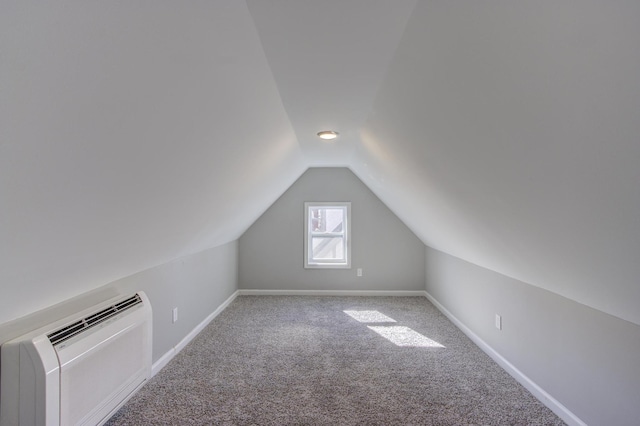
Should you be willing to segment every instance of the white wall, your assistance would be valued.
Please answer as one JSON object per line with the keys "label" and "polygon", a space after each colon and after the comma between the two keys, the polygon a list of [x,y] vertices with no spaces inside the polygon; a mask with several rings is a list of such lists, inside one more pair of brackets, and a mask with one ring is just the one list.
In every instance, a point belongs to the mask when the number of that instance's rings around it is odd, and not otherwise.
{"label": "white wall", "polygon": [[[347,168],[310,168],[239,238],[239,287],[245,289],[361,290],[424,290],[424,244]],[[351,201],[351,269],[303,269],[303,248],[304,212],[303,205],[305,201]],[[356,277],[356,268],[363,268],[363,277]]]}
{"label": "white wall", "polygon": [[[465,325],[518,369],[588,425],[637,425],[640,418],[640,366],[638,355],[640,351],[640,326],[620,319],[550,292],[469,263],[427,247],[426,256],[426,291]],[[494,327],[495,314],[502,315],[503,327],[501,331]]]}
{"label": "white wall", "polygon": [[[237,240],[218,247],[213,248],[160,265],[119,280],[44,310],[33,313],[25,317],[0,325],[0,343],[95,304],[103,300],[122,294],[129,294],[142,289],[149,297],[153,311],[153,361],[156,361],[176,345],[201,322],[237,290]],[[179,308],[179,320],[172,324],[172,310],[175,306]]]}
{"label": "white wall", "polygon": [[418,1],[374,103],[372,113],[362,131],[362,145],[349,167],[407,224],[426,245],[640,325],[640,214],[640,53],[640,1],[569,0],[565,1],[461,1]]}
{"label": "white wall", "polygon": [[4,323],[143,270],[234,241],[307,168],[245,2],[231,0],[208,2],[82,2],[62,0],[54,2],[26,0],[0,3],[0,255],[0,323]]}

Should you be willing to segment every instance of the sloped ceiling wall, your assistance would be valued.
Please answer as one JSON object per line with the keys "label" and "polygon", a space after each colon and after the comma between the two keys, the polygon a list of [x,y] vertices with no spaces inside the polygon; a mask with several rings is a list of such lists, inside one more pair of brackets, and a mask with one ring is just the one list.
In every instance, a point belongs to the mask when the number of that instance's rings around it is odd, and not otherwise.
{"label": "sloped ceiling wall", "polygon": [[468,2],[418,2],[362,133],[362,144],[352,168],[429,246],[506,275],[546,289],[640,325],[640,2]]}
{"label": "sloped ceiling wall", "polygon": [[[349,166],[427,245],[639,324],[640,324],[640,184],[640,3],[616,1],[521,2],[337,0],[67,2],[43,3],[29,0],[3,3],[0,18],[0,263],[0,323],[129,274],[236,239],[309,166]],[[314,134],[327,127],[342,133],[335,144],[320,144]]]}
{"label": "sloped ceiling wall", "polygon": [[2,2],[0,17],[0,89],[1,95],[0,186],[1,203],[0,237],[0,323],[172,259],[235,240],[307,167],[283,106],[246,4],[238,1],[192,2],[155,1],[35,2]]}

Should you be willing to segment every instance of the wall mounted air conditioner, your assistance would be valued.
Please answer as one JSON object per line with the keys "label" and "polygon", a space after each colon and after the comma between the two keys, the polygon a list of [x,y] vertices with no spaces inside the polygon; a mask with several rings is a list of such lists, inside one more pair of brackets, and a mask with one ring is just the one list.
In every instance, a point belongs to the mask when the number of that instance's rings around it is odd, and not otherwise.
{"label": "wall mounted air conditioner", "polygon": [[152,315],[149,300],[142,291],[130,296],[114,298],[3,344],[0,356],[0,426],[33,426],[98,425],[103,424],[151,376]]}

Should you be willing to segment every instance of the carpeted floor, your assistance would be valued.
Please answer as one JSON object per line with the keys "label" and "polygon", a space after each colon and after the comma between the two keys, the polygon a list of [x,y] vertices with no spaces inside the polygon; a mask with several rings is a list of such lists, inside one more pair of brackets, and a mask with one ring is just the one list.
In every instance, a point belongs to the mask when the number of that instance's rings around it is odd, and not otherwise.
{"label": "carpeted floor", "polygon": [[122,425],[560,425],[564,423],[530,394],[477,347],[426,299],[419,297],[304,297],[240,296],[117,413],[106,425]]}

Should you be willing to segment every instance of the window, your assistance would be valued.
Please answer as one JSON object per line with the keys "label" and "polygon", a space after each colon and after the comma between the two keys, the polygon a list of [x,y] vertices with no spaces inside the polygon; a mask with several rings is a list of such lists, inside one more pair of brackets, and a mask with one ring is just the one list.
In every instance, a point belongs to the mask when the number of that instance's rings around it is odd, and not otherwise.
{"label": "window", "polygon": [[304,263],[304,268],[350,268],[350,202],[305,202]]}

